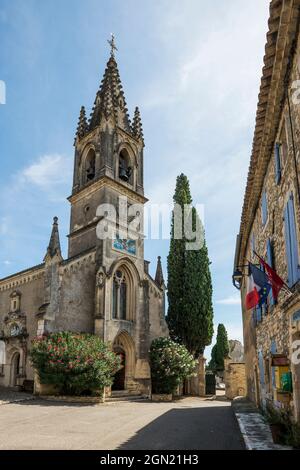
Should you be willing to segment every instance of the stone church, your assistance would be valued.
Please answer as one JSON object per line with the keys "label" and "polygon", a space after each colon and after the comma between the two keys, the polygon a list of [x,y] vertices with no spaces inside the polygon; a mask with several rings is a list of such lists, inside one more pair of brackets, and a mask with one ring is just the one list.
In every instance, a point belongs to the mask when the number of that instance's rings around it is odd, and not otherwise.
{"label": "stone church", "polygon": [[129,205],[140,204],[142,208],[145,203],[143,176],[144,142],[139,108],[135,109],[133,120],[129,119],[113,46],[100,87],[97,92],[90,119],[87,120],[84,107],[81,108],[75,143],[74,171],[72,193],[68,200],[71,206],[70,231],[68,238],[68,258],[64,260],[61,251],[57,218],[54,219],[49,245],[42,263],[38,265],[0,280],[0,354],[4,359],[0,365],[0,385],[11,387],[33,386],[34,375],[28,355],[32,338],[49,332],[66,330],[76,332],[85,332],[97,335],[110,344],[114,351],[121,355],[124,367],[118,372],[113,385],[115,389],[133,390],[148,394],[150,385],[150,373],[148,355],[151,342],[156,337],[169,335],[165,319],[165,287],[160,258],[158,260],[155,279],[149,273],[149,262],[144,260],[144,240],[142,236],[135,240],[115,238],[99,239],[96,230],[99,219],[96,208],[103,203],[113,204],[116,208],[120,197],[126,197]]}

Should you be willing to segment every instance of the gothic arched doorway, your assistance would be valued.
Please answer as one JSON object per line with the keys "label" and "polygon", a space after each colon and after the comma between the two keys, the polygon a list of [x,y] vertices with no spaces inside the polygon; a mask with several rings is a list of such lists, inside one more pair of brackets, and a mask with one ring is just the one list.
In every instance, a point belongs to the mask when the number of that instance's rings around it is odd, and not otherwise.
{"label": "gothic arched doorway", "polygon": [[121,364],[122,368],[115,374],[114,379],[112,386],[112,390],[124,390],[125,388],[125,374],[126,360],[126,356],[125,352],[122,348],[118,347],[114,347],[114,352],[119,356],[121,360]]}
{"label": "gothic arched doorway", "polygon": [[112,390],[122,390],[130,388],[130,384],[134,378],[135,364],[135,350],[134,343],[132,338],[126,331],[122,331],[122,332],[118,334],[113,343],[113,351],[117,354],[121,356],[122,364],[123,367],[116,373],[112,387]]}
{"label": "gothic arched doorway", "polygon": [[13,388],[14,387],[17,385],[17,378],[20,372],[20,353],[17,352],[13,354],[11,361],[11,365],[10,384]]}

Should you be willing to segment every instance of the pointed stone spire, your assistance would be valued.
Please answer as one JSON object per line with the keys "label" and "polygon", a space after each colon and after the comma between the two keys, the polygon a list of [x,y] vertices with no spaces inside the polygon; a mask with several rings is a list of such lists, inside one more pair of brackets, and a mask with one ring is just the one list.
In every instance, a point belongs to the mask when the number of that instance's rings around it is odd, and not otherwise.
{"label": "pointed stone spire", "polygon": [[100,125],[103,116],[106,120],[111,116],[116,124],[127,132],[131,132],[130,122],[124,94],[118,69],[117,63],[113,54],[110,55],[101,84],[96,96],[89,123],[89,130],[93,130],[96,126]]}
{"label": "pointed stone spire", "polygon": [[62,259],[60,241],[59,237],[58,222],[58,218],[54,216],[53,223],[52,231],[51,235],[45,258],[51,258],[51,259],[56,255],[58,255]]}
{"label": "pointed stone spire", "polygon": [[144,140],[143,139],[143,133],[141,117],[140,112],[138,107],[135,108],[133,123],[132,126],[132,132],[134,136],[138,139]]}
{"label": "pointed stone spire", "polygon": [[157,267],[156,271],[155,280],[156,284],[161,288],[165,287],[164,286],[164,280],[161,261],[161,256],[158,256]]}
{"label": "pointed stone spire", "polygon": [[76,135],[80,140],[87,132],[88,130],[88,124],[86,116],[85,108],[86,107],[82,106],[80,112],[80,114],[77,128]]}

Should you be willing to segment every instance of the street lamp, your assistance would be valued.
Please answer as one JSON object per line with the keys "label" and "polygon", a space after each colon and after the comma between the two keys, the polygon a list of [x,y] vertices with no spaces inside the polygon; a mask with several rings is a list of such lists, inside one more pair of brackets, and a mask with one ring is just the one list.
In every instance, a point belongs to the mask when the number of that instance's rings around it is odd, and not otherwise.
{"label": "street lamp", "polygon": [[236,287],[239,291],[241,288],[242,281],[243,277],[243,274],[241,270],[237,267],[234,272],[232,276],[232,280],[234,287]]}
{"label": "street lamp", "polygon": [[[242,280],[244,276],[249,276],[249,262],[248,264],[239,266],[236,266],[234,272],[232,276],[232,280],[234,287],[236,287],[239,291],[241,288]],[[247,273],[244,274],[242,270],[244,268],[248,268]],[[254,264],[254,266],[260,267],[260,264]]]}

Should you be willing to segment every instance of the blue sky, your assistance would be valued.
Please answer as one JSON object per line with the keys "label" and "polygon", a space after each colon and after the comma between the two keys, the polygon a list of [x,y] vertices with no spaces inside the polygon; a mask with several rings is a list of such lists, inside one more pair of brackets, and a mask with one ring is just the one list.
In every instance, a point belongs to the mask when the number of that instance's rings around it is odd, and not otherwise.
{"label": "blue sky", "polygon": [[[72,189],[73,143],[80,106],[85,105],[89,113],[109,55],[107,39],[114,31],[118,47],[117,60],[130,114],[137,104],[141,109],[145,139],[145,194],[154,202],[171,202],[177,174],[184,172],[189,178],[194,202],[205,205],[205,227],[213,277],[215,324],[225,323],[231,339],[242,339],[241,314],[238,293],[231,285],[231,278],[236,235],[238,231],[244,190],[251,149],[268,18],[268,0],[216,0],[209,2],[202,0],[125,0],[84,0],[0,0],[0,80],[5,80],[7,93],[6,104],[0,106],[0,144],[2,168],[0,174],[0,278],[41,262],[48,243],[53,215],[59,216],[61,239],[65,256],[67,246],[66,237],[69,226],[69,204],[66,199]],[[145,250],[154,274],[157,254],[161,254],[165,270],[169,242],[147,240]]]}

